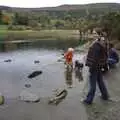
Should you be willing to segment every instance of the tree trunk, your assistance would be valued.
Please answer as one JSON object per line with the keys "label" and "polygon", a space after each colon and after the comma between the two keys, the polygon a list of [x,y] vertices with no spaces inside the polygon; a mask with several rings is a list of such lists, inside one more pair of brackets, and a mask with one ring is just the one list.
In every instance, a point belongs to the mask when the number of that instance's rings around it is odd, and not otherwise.
{"label": "tree trunk", "polygon": [[80,42],[82,41],[82,32],[79,28],[79,30]]}

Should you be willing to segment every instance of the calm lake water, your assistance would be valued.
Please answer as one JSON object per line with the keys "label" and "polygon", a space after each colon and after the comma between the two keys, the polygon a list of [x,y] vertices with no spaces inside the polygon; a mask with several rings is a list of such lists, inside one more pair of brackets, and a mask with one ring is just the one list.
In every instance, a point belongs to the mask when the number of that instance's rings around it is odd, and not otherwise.
{"label": "calm lake water", "polygon": [[[0,92],[4,94],[6,97],[11,98],[15,98],[19,96],[22,90],[27,90],[39,95],[42,97],[47,97],[51,95],[54,89],[62,88],[73,89],[73,91],[77,93],[82,85],[82,80],[78,78],[75,77],[75,72],[69,73],[69,72],[65,70],[65,67],[63,62],[57,62],[58,59],[62,57],[63,50],[65,50],[69,47],[75,47],[78,45],[78,41],[53,41],[48,40],[50,41],[45,40],[47,41],[26,42],[22,43],[0,43]],[[42,70],[43,72],[42,74],[32,79],[29,79],[28,76],[31,73],[37,70]],[[83,57],[83,53],[75,53],[74,60],[78,59],[82,61]],[[31,84],[31,88],[25,88],[25,84]],[[40,63],[35,65],[34,61],[39,59]],[[5,62],[3,61],[9,59],[13,60],[10,62]]]}

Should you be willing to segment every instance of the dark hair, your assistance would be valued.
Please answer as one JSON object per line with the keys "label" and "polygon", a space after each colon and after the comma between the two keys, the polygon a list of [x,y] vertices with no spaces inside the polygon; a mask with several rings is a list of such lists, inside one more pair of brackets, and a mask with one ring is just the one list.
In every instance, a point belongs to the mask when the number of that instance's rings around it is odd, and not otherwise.
{"label": "dark hair", "polygon": [[97,40],[100,41],[102,39],[98,38]]}
{"label": "dark hair", "polygon": [[109,43],[109,48],[113,48],[115,46],[111,43]]}

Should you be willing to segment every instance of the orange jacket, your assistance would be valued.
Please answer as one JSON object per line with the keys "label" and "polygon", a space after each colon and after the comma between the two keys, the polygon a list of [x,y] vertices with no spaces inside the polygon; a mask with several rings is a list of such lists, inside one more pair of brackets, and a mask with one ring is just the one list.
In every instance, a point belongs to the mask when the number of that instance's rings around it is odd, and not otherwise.
{"label": "orange jacket", "polygon": [[64,56],[66,60],[67,63],[71,63],[73,58],[73,52],[66,52]]}

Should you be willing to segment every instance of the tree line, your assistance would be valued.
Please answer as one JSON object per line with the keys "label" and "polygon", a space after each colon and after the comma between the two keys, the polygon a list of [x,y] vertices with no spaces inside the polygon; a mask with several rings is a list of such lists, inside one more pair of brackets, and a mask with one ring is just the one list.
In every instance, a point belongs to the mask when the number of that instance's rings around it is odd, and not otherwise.
{"label": "tree line", "polygon": [[[64,16],[60,17],[60,15],[56,16],[56,17],[51,16],[45,12],[44,13],[40,13],[30,12],[32,13],[26,12],[21,12],[7,13],[1,10],[0,11],[0,24],[3,25],[8,25],[8,29],[13,30],[17,30],[18,28],[22,30],[21,25],[23,28],[24,29],[33,29],[37,30],[46,29],[74,29],[79,30],[80,36],[84,33],[89,30],[92,32],[94,28],[95,29],[96,29],[99,34],[104,33],[105,33],[107,37],[111,40],[111,39],[115,38],[120,40],[120,33],[119,35],[120,29],[120,12],[109,12],[105,14],[101,15],[101,14],[94,16],[88,13],[88,14],[83,17],[79,16],[80,17],[74,17],[70,14],[69,13],[65,13]],[[80,12],[79,14],[81,14]]]}

